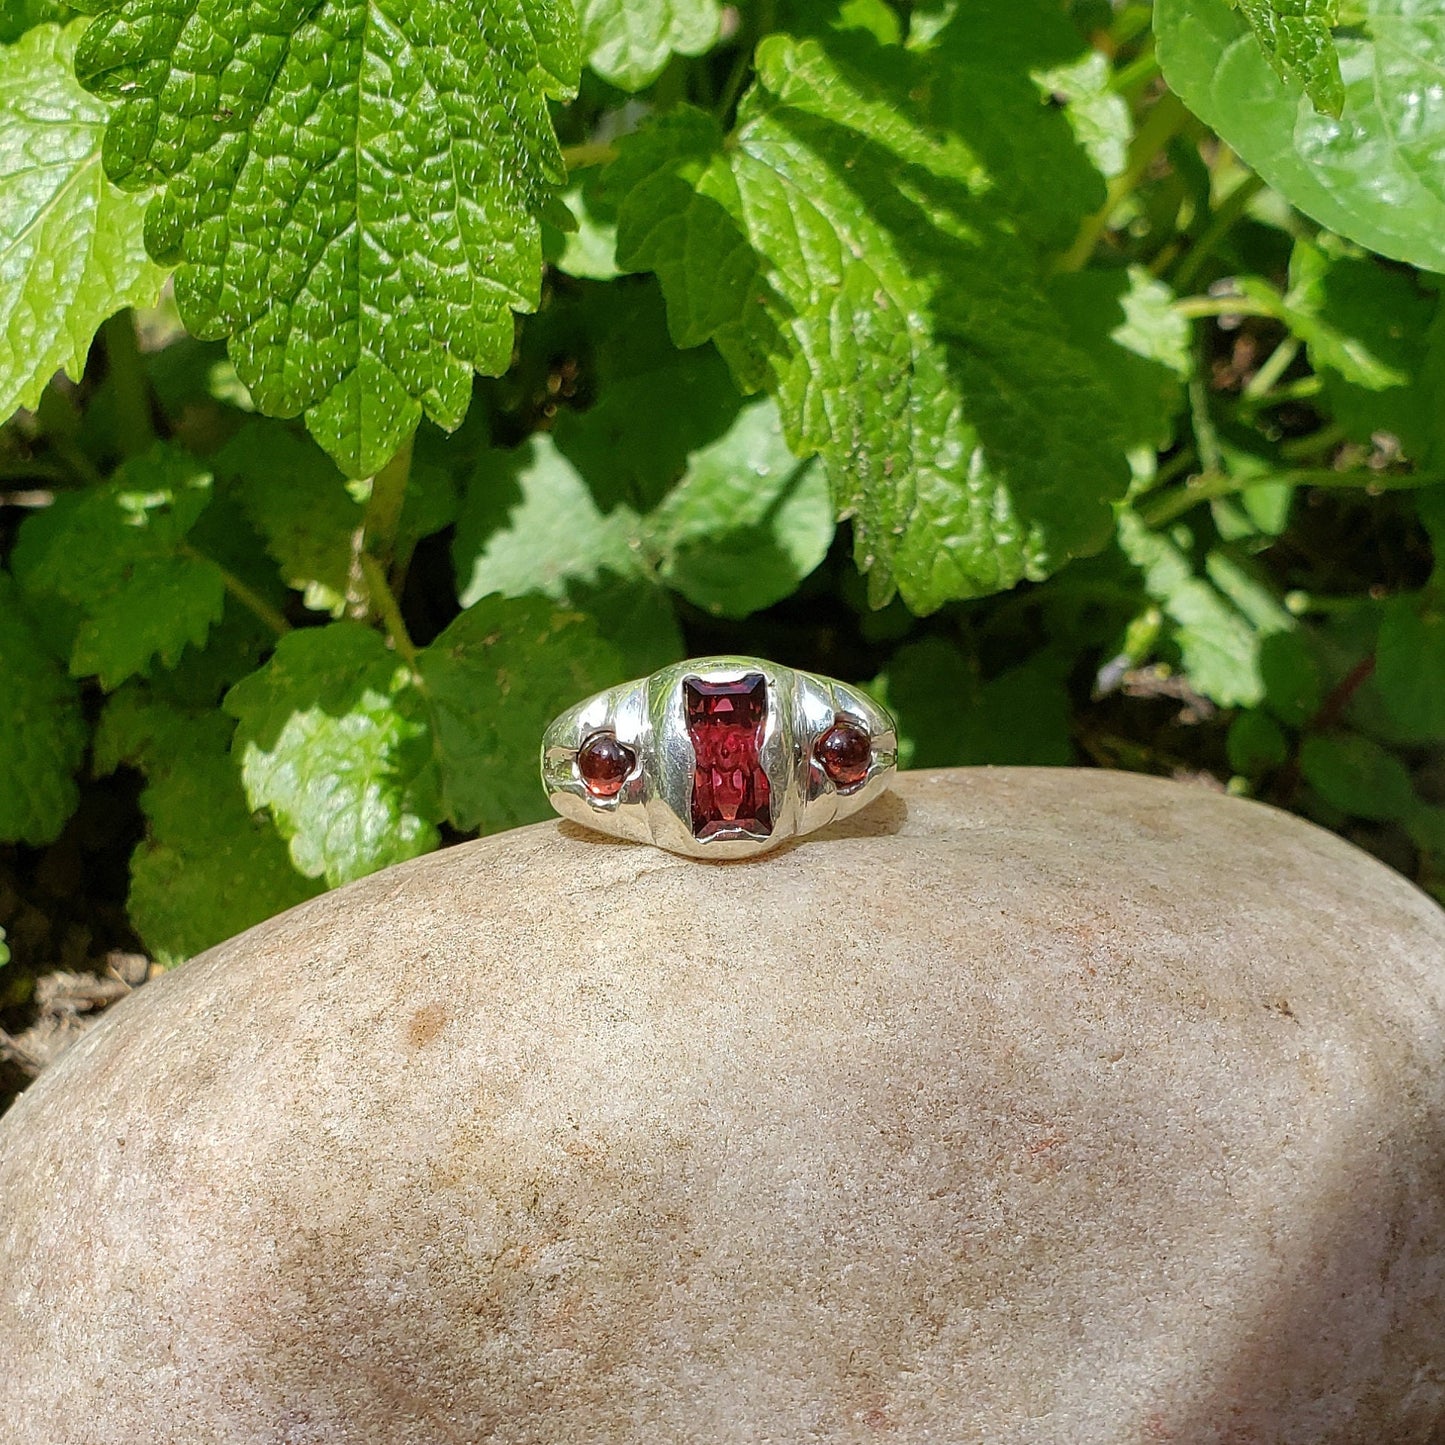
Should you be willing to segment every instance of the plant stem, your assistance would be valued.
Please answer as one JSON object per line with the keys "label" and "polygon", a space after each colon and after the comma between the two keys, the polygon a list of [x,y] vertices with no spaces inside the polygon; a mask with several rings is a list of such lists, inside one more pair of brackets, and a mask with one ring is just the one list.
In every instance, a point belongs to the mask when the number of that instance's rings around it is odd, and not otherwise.
{"label": "plant stem", "polygon": [[68,437],[57,436],[47,439],[52,450],[69,474],[84,485],[96,487],[104,484],[104,476],[87,455]]}
{"label": "plant stem", "polygon": [[1170,279],[1176,289],[1183,289],[1191,283],[1227,231],[1243,213],[1254,196],[1264,189],[1265,183],[1258,175],[1250,174],[1237,185],[1215,210],[1198,239],[1180,261]]}
{"label": "plant stem", "polygon": [[111,384],[116,400],[116,438],[123,455],[130,457],[145,452],[155,441],[149,390],[137,339],[133,312],[128,308],[118,312],[103,323],[101,330],[104,340]]}
{"label": "plant stem", "polygon": [[1150,504],[1139,509],[1140,518],[1151,528],[1167,526],[1202,502],[1217,500],[1267,485],[1301,486],[1345,490],[1360,490],[1369,493],[1398,490],[1415,490],[1436,485],[1445,480],[1445,476],[1434,473],[1388,473],[1365,470],[1341,471],[1324,468],[1305,468],[1238,478],[1217,470],[1201,472],[1182,487],[1153,498]]}
{"label": "plant stem", "polygon": [[393,586],[397,579],[390,577],[413,455],[414,434],[372,479],[371,492],[364,509],[362,521],[353,538],[353,553],[347,592],[347,615],[359,621],[374,618],[381,620],[396,650],[410,665],[417,654],[402,617]]}
{"label": "plant stem", "polygon": [[372,479],[372,487],[363,515],[364,550],[381,564],[384,570],[390,567],[393,557],[410,474],[415,434],[407,438],[398,451]]}
{"label": "plant stem", "polygon": [[1246,316],[1276,318],[1279,310],[1271,303],[1258,297],[1230,296],[1217,297],[1209,296],[1193,296],[1179,299],[1173,303],[1175,311],[1186,318],[1193,319],[1226,316]]}
{"label": "plant stem", "polygon": [[395,650],[406,662],[409,667],[415,668],[417,651],[402,616],[398,602],[387,581],[385,571],[374,557],[362,552],[358,558],[371,607],[380,617]]}
{"label": "plant stem", "polygon": [[590,142],[562,148],[562,157],[569,174],[582,169],[606,164],[616,158],[617,152],[615,145],[604,142]]}
{"label": "plant stem", "polygon": [[196,560],[208,562],[220,571],[225,589],[280,638],[294,629],[282,613],[234,573],[186,541],[181,541],[177,549],[181,554]]}
{"label": "plant stem", "polygon": [[1301,345],[1297,338],[1288,336],[1282,340],[1245,385],[1241,394],[1242,399],[1253,402],[1265,398],[1297,356]]}
{"label": "plant stem", "polygon": [[1207,359],[1202,343],[1196,343],[1194,348],[1195,360],[1186,388],[1194,439],[1203,472],[1209,474],[1222,473],[1224,469],[1217,433],[1209,403],[1208,384],[1205,378]]}
{"label": "plant stem", "polygon": [[1303,461],[1312,457],[1325,456],[1347,439],[1343,428],[1334,422],[1309,434],[1282,442],[1279,447],[1280,454],[1288,461]]}
{"label": "plant stem", "polygon": [[1138,187],[1156,158],[1189,120],[1189,113],[1173,93],[1166,93],[1153,107],[1131,144],[1125,170],[1110,181],[1104,206],[1083,221],[1073,243],[1058,259],[1053,269],[1057,273],[1078,271],[1088,263],[1115,210]]}

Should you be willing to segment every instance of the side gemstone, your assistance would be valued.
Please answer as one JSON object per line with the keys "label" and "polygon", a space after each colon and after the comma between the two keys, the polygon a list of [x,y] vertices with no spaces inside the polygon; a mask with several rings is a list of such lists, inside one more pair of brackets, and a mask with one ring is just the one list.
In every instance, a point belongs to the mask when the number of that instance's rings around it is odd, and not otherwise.
{"label": "side gemstone", "polygon": [[691,805],[693,835],[701,842],[718,835],[769,837],[773,827],[769,782],[759,754],[768,714],[768,688],[764,675],[752,672],[736,681],[711,683],[692,676],[683,680],[684,709],[687,730],[695,756]]}

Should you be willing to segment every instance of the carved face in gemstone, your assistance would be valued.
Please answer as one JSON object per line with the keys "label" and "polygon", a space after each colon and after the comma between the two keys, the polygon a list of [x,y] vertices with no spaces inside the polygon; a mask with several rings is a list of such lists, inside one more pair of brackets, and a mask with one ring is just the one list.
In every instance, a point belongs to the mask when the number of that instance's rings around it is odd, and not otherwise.
{"label": "carved face in gemstone", "polygon": [[750,673],[733,682],[706,682],[694,676],[682,679],[685,722],[695,759],[691,798],[691,822],[694,837],[701,842],[719,836],[766,838],[772,834],[773,823],[769,780],[761,762],[761,746],[768,715],[769,701],[767,679],[760,673]]}

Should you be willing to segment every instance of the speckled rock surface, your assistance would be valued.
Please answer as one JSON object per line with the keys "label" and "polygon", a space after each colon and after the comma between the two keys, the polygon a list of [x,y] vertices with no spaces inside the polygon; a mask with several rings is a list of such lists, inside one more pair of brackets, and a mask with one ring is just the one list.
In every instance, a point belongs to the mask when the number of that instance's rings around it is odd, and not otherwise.
{"label": "speckled rock surface", "polygon": [[752,863],[710,866],[544,824],[401,866],[301,907],[127,998],[0,1120],[0,1440],[53,1445],[670,1442],[1070,1442],[1426,1442],[1445,1409],[1445,915],[1399,878],[1331,836],[1273,811],[1174,784],[1100,772],[1002,770],[915,774],[852,822]]}

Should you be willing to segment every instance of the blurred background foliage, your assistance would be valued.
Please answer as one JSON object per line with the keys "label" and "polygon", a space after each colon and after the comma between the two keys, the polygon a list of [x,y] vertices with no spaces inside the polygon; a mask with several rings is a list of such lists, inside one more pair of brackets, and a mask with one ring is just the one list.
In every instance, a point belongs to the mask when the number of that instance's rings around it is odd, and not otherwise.
{"label": "blurred background foliage", "polygon": [[[606,0],[581,5],[581,89],[552,112],[571,181],[541,227],[540,289],[497,376],[478,376],[454,431],[425,419],[387,464],[358,477],[367,442],[260,412],[237,349],[188,335],[164,268],[138,251],[141,198],[108,193],[97,163],[108,103],[77,88],[68,64],[85,21],[41,0],[0,9],[0,108],[14,121],[44,83],[73,107],[67,177],[88,166],[119,255],[103,284],[52,265],[13,283],[37,225],[64,222],[25,195],[35,146],[0,122],[1,253],[10,257],[0,393],[16,411],[0,433],[0,997],[13,1083],[30,1065],[13,1037],[36,1022],[37,980],[57,969],[115,973],[119,954],[170,965],[318,891],[442,844],[548,815],[533,769],[541,724],[575,697],[687,655],[743,651],[868,685],[898,715],[904,766],[1085,765],[1149,772],[1264,800],[1338,831],[1445,898],[1445,171],[1425,70],[1445,67],[1445,17],[1252,0],[996,5],[817,0],[637,7],[630,28]],[[41,346],[43,287],[75,303]]]}

